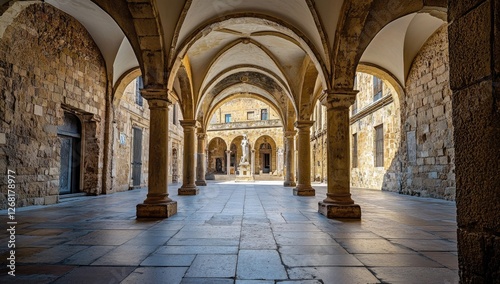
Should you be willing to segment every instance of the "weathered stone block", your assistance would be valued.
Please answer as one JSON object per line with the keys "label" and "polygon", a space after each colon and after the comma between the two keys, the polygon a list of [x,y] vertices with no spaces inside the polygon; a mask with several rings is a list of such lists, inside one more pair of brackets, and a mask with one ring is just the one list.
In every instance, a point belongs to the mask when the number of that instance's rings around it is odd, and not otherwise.
{"label": "weathered stone block", "polygon": [[359,219],[361,218],[361,210],[360,206],[356,204],[348,205],[342,205],[320,202],[318,204],[319,210],[318,208],[318,212],[330,219],[338,218]]}
{"label": "weathered stone block", "polygon": [[311,188],[304,188],[302,189],[298,188],[294,188],[293,191],[293,195],[298,196],[315,196],[315,189]]}
{"label": "weathered stone block", "polygon": [[195,187],[191,188],[192,187],[188,188],[187,187],[183,188],[182,187],[178,189],[178,195],[195,195],[199,194],[199,189]]}
{"label": "weathered stone block", "polygon": [[136,207],[137,218],[169,218],[177,213],[177,201],[171,201],[171,202],[160,204],[138,204]]}

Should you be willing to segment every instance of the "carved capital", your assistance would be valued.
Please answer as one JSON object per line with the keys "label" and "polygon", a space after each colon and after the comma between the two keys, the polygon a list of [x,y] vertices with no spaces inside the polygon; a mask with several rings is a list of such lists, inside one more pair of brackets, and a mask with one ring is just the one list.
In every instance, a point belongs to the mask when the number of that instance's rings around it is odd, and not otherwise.
{"label": "carved capital", "polygon": [[295,124],[294,124],[297,129],[299,129],[299,133],[301,131],[309,131],[310,127],[314,124],[314,121],[306,120],[302,120],[300,121],[296,121]]}
{"label": "carved capital", "polygon": [[286,131],[284,134],[285,137],[288,138],[294,138],[297,132],[298,131],[293,130],[295,131]]}
{"label": "carved capital", "polygon": [[331,90],[325,90],[323,94],[320,99],[322,104],[327,107],[328,110],[335,109],[348,109],[355,101],[356,95],[359,91],[355,90],[345,89],[335,89]]}
{"label": "carved capital", "polygon": [[163,89],[145,88],[147,89],[142,89],[140,90],[142,97],[148,101],[148,104],[150,109],[161,108],[165,108],[169,107],[172,103],[168,98],[168,91],[167,89]]}
{"label": "carved capital", "polygon": [[204,140],[207,136],[207,134],[205,133],[198,133],[196,134],[199,141],[200,140]]}
{"label": "carved capital", "polygon": [[193,128],[192,129],[196,128],[197,124],[197,120],[180,120],[180,122],[181,126],[185,129],[189,129]]}

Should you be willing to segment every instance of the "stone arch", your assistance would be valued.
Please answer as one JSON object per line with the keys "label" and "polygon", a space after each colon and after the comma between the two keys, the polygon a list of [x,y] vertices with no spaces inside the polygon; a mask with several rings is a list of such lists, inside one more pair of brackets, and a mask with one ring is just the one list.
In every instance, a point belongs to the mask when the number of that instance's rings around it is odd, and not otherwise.
{"label": "stone arch", "polygon": [[112,96],[113,106],[115,107],[119,105],[120,99],[121,99],[126,88],[131,82],[142,74],[140,68],[137,67],[129,70],[120,77],[116,83],[114,89],[113,87]]}
{"label": "stone arch", "polygon": [[[169,69],[172,70],[172,74],[176,74],[177,70],[181,65],[183,59],[193,44],[205,35],[216,29],[240,20],[244,19],[258,23],[263,23],[274,27],[280,31],[278,32],[284,36],[282,38],[290,39],[309,56],[314,63],[326,88],[330,86],[327,66],[323,61],[319,52],[314,46],[310,40],[296,28],[289,24],[281,20],[271,16],[262,14],[235,13],[233,14],[216,18],[207,23],[203,26],[193,31],[180,46],[175,57],[172,53],[169,58]],[[169,86],[174,82],[170,79]]]}
{"label": "stone arch", "polygon": [[[255,172],[258,173],[262,170],[263,173],[271,173],[277,169],[277,160],[278,162],[277,153],[277,143],[273,138],[268,135],[262,135],[254,142],[255,158],[256,162],[255,167]],[[270,159],[267,162],[266,159]]]}
{"label": "stone arch", "polygon": [[208,162],[207,173],[227,173],[227,157],[226,152],[228,148],[227,144],[222,137],[213,137],[208,144]]}

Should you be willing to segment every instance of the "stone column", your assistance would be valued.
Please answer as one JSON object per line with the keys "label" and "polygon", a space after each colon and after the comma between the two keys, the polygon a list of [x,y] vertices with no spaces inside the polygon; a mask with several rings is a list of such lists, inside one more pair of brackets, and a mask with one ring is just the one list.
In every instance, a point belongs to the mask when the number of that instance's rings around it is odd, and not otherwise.
{"label": "stone column", "polygon": [[199,193],[199,191],[195,184],[195,140],[196,132],[195,134],[197,120],[181,120],[180,123],[184,130],[184,144],[183,167],[183,185],[178,190],[178,195],[195,195]]}
{"label": "stone column", "polygon": [[296,186],[295,179],[295,164],[294,160],[295,154],[294,139],[296,132],[297,131],[287,131],[285,132],[286,154],[286,168],[284,186],[287,187],[294,187]]}
{"label": "stone column", "polygon": [[357,91],[349,90],[335,90],[327,92],[322,101],[327,107],[327,177],[328,181],[327,188],[327,198],[319,203],[319,212],[329,218],[361,218],[361,209],[359,205],[355,204],[351,197],[350,190],[351,165],[350,160],[350,138],[349,107],[354,103]]}
{"label": "stone column", "polygon": [[230,175],[230,164],[231,152],[230,150],[226,150],[226,167],[227,175]]}
{"label": "stone column", "polygon": [[298,164],[298,182],[297,186],[294,190],[294,195],[303,196],[315,196],[315,189],[311,185],[311,162],[310,139],[310,129],[314,122],[312,121],[296,121],[295,126],[298,130],[297,148],[298,150],[298,159],[301,161]]}
{"label": "stone column", "polygon": [[205,186],[207,185],[205,180],[206,164],[205,150],[206,146],[206,133],[197,133],[198,142],[197,146],[197,161],[196,176],[196,180],[195,184],[198,186]]}
{"label": "stone column", "polygon": [[251,175],[253,176],[255,173],[255,151],[253,148],[251,151]]}
{"label": "stone column", "polygon": [[142,204],[138,204],[136,208],[137,218],[149,217],[154,218],[167,218],[177,213],[177,202],[171,200],[168,196],[168,127],[169,123],[168,108],[170,104],[168,100],[167,90],[144,89],[140,91],[144,98],[148,100],[150,112],[150,127],[149,150],[149,163],[148,192],[147,197]]}

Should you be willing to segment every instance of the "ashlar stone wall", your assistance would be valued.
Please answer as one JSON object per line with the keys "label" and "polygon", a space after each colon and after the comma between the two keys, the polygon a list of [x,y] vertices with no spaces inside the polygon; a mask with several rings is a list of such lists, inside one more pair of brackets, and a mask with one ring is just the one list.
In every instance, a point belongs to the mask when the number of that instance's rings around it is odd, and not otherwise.
{"label": "ashlar stone wall", "polygon": [[445,25],[430,37],[415,59],[407,80],[406,97],[401,104],[402,120],[402,136],[401,149],[399,155],[402,165],[402,193],[420,196],[441,198],[455,200],[455,152],[453,136],[452,111],[452,105],[449,78],[449,63],[447,26]]}
{"label": "ashlar stone wall", "polygon": [[[356,166],[352,166],[351,175],[351,186],[360,188],[379,189],[386,189],[388,182],[393,186],[397,183],[397,175],[389,169],[392,164],[399,145],[399,134],[400,122],[399,112],[393,100],[398,97],[393,87],[389,85],[386,81],[383,81],[383,94],[381,99],[374,101],[373,82],[373,75],[357,72],[357,84],[356,89],[360,91],[357,95],[357,113],[353,114],[351,109],[351,156],[354,155],[352,147],[353,144],[352,140],[355,134],[357,138],[357,156],[358,161]],[[375,165],[375,142],[376,134],[375,127],[383,126],[383,140],[384,144],[383,148],[384,156],[382,168]]]}
{"label": "ashlar stone wall", "polygon": [[[79,189],[90,194],[99,194],[101,189],[103,144],[103,124],[106,90],[106,76],[104,61],[98,48],[83,26],[71,17],[46,4],[37,3],[31,5],[16,3],[14,8],[27,7],[18,14],[6,28],[0,41],[0,183],[6,180],[3,176],[9,168],[16,172],[18,206],[38,204],[49,204],[58,202],[60,162],[60,144],[57,134],[57,127],[63,123],[64,109],[77,115],[83,124],[81,161],[82,175]],[[0,195],[0,208],[6,208],[5,194],[6,187],[2,186],[2,195]]]}

